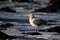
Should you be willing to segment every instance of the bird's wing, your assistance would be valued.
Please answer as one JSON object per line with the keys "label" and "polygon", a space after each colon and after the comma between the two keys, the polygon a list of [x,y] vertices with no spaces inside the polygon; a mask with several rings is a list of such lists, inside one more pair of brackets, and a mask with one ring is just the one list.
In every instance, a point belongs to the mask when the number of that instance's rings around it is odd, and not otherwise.
{"label": "bird's wing", "polygon": [[39,26],[47,23],[47,22],[41,19],[36,19],[32,22],[35,24]]}

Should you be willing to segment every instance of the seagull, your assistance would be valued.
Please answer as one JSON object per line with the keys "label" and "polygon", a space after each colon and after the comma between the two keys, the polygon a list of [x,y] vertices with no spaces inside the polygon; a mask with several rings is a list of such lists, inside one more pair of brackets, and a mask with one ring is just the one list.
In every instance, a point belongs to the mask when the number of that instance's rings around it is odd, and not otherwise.
{"label": "seagull", "polygon": [[29,17],[29,21],[33,28],[34,27],[36,30],[36,32],[38,32],[38,28],[39,26],[47,24],[47,21],[43,20],[39,18],[35,18],[33,14],[25,14],[27,15],[23,15]]}

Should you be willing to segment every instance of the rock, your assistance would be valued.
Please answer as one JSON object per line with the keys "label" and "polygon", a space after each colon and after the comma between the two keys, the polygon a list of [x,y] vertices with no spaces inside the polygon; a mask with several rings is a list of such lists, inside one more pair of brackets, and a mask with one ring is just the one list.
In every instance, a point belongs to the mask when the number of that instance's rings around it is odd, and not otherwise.
{"label": "rock", "polygon": [[15,26],[13,24],[7,23],[5,24],[1,24],[0,27],[4,27],[7,28],[5,27]]}
{"label": "rock", "polygon": [[15,13],[16,11],[12,9],[9,8],[11,7],[4,7],[0,9],[0,11],[10,12]]}
{"label": "rock", "polygon": [[20,34],[24,34],[35,35],[43,35],[41,33],[35,32],[30,32],[26,33],[22,33]]}
{"label": "rock", "polygon": [[57,9],[52,8],[48,7],[44,8],[38,9],[35,9],[35,12],[43,12],[50,13],[57,12]]}
{"label": "rock", "polygon": [[1,2],[5,0],[0,0],[0,2]]}
{"label": "rock", "polygon": [[60,0],[50,0],[48,4],[48,7],[52,7],[56,9],[60,10]]}
{"label": "rock", "polygon": [[47,7],[46,8],[36,9],[35,8],[35,12],[42,12],[51,13],[60,11],[60,0],[50,0]]}
{"label": "rock", "polygon": [[58,26],[51,28],[47,29],[47,32],[56,32],[60,34],[60,26]]}
{"label": "rock", "polygon": [[0,39],[13,39],[14,37],[8,35],[0,31]]}
{"label": "rock", "polygon": [[[29,0],[14,0],[14,1],[17,1],[17,2],[31,2]],[[12,0],[13,1],[13,0]]]}
{"label": "rock", "polygon": [[47,8],[43,8],[41,9],[35,9],[35,12],[46,12],[46,13],[50,12]]}

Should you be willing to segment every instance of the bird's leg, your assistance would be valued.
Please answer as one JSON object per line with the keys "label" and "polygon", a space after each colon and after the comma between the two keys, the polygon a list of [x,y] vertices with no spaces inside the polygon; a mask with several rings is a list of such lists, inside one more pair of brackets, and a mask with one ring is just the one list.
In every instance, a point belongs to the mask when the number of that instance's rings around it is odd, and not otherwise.
{"label": "bird's leg", "polygon": [[36,32],[38,32],[38,27],[36,27]]}

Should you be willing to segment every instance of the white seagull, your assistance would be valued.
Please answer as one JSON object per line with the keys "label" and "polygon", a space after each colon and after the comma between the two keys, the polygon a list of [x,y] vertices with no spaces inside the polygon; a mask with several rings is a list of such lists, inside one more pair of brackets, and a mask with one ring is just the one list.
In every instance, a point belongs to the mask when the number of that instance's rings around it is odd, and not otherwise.
{"label": "white seagull", "polygon": [[39,18],[38,19],[33,16],[35,15],[31,14],[26,14],[28,15],[23,15],[29,17],[29,21],[32,26],[33,27],[37,30],[35,31],[38,32],[38,28],[40,25],[44,25],[47,24],[47,21],[45,21]]}

